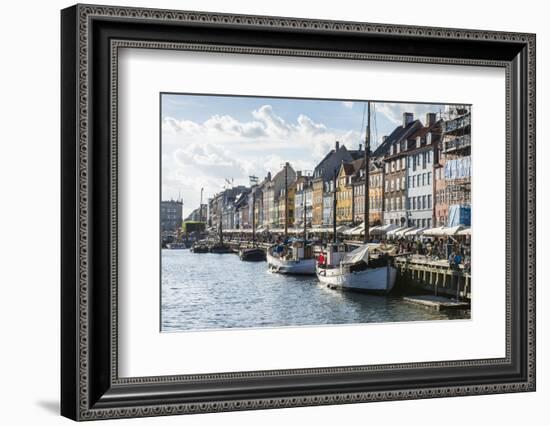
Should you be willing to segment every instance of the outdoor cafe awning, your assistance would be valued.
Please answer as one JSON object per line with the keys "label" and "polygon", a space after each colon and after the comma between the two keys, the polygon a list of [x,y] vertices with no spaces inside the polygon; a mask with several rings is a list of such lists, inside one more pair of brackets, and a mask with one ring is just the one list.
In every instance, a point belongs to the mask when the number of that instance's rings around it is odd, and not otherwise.
{"label": "outdoor cafe awning", "polygon": [[393,224],[389,224],[375,228],[370,231],[371,235],[383,235],[392,230],[399,228],[397,225]]}
{"label": "outdoor cafe awning", "polygon": [[439,227],[427,229],[423,231],[423,235],[428,236],[454,236],[460,231],[464,229],[464,226],[460,225],[457,226],[451,227]]}

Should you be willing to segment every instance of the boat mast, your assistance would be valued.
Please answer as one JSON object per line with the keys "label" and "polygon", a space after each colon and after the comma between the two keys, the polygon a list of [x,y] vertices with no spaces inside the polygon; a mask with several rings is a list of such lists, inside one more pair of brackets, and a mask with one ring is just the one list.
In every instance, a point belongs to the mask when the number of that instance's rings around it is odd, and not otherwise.
{"label": "boat mast", "polygon": [[370,101],[367,103],[368,107],[367,126],[365,138],[365,144],[364,165],[365,169],[364,176],[365,174],[364,191],[364,243],[368,243],[370,238],[369,219],[369,161],[370,141],[371,121]]}
{"label": "boat mast", "polygon": [[205,188],[201,187],[200,204],[200,208],[199,206],[200,211],[199,216],[199,222],[202,222],[203,214],[203,189]]}
{"label": "boat mast", "polygon": [[307,224],[306,219],[307,221],[306,210],[306,200],[305,187],[302,191],[303,203],[303,209],[304,213],[303,217],[304,223],[304,243],[305,245],[307,230]]}
{"label": "boat mast", "polygon": [[335,243],[337,242],[336,227],[336,216],[337,198],[336,187],[338,175],[338,169],[335,169],[334,173],[333,182],[333,242]]}
{"label": "boat mast", "polygon": [[289,162],[286,162],[284,167],[285,183],[285,205],[284,226],[284,230],[285,240],[288,236],[288,166]]}
{"label": "boat mast", "polygon": [[253,246],[257,245],[255,243],[255,192],[253,189],[252,198],[252,238]]}

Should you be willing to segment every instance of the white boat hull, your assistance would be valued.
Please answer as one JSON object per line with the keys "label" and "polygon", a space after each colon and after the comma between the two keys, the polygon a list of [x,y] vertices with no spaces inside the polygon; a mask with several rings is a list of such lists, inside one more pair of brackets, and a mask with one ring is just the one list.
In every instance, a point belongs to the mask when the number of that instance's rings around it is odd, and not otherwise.
{"label": "white boat hull", "polygon": [[343,273],[342,269],[338,267],[331,269],[316,268],[317,277],[321,283],[326,285],[330,288],[336,289],[360,291],[378,293],[388,293],[393,289],[397,274],[396,268],[388,265],[377,268],[370,268],[360,271]]}
{"label": "white boat hull", "polygon": [[316,259],[285,260],[271,255],[268,250],[267,257],[268,267],[270,271],[283,274],[310,275],[315,275]]}

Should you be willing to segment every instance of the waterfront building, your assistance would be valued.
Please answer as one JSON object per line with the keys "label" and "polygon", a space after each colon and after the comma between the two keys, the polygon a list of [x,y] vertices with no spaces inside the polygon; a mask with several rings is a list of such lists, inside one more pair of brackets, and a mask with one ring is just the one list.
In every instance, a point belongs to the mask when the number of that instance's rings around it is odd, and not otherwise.
{"label": "waterfront building", "polygon": [[295,219],[294,222],[295,226],[303,226],[304,222],[304,205],[305,209],[306,225],[311,227],[313,214],[313,194],[312,177],[304,175],[299,171],[297,172],[296,191],[294,201],[294,215]]}
{"label": "waterfront building", "polygon": [[290,186],[296,179],[296,173],[290,164],[286,162],[286,165],[265,184],[265,188],[263,192],[264,225],[270,227],[277,227],[279,224],[280,201],[281,193],[284,193],[285,183]]}
{"label": "waterfront building", "polygon": [[222,191],[211,198],[208,203],[209,209],[208,223],[210,227],[217,229],[221,222],[223,229],[233,229],[235,224],[235,201],[241,193],[242,193],[248,189],[244,186],[240,185]]}
{"label": "waterfront building", "polygon": [[335,146],[318,164],[313,171],[312,188],[312,227],[326,226],[332,224],[331,214],[332,208],[332,194],[333,186],[332,182],[335,175],[339,172],[342,162],[349,163],[364,156],[364,152],[359,144],[359,150],[348,150],[344,145],[340,146],[340,142],[336,141]]}
{"label": "waterfront building", "polygon": [[362,158],[351,163],[342,163],[339,170],[337,178],[336,195],[337,206],[336,207],[336,219],[337,225],[351,225],[353,221],[353,195],[352,178],[356,170],[355,167],[359,167],[364,160]]}
{"label": "waterfront building", "polygon": [[206,221],[208,205],[203,203],[202,208],[202,212],[199,206],[191,212],[184,220],[184,222],[204,222]]}
{"label": "waterfront building", "polygon": [[[294,213],[295,203],[296,185],[296,181],[291,182],[293,183],[288,184],[288,200],[286,197],[285,191],[285,187],[281,188],[278,198],[277,205],[278,206],[275,227],[280,228],[285,228],[285,218],[288,228],[295,226],[294,225],[294,220],[295,216]],[[286,211],[288,208],[288,218],[286,215]]]}
{"label": "waterfront building", "polygon": [[183,200],[168,200],[166,201],[161,201],[160,217],[161,227],[161,232],[174,232],[181,228],[182,220]]}
{"label": "waterfront building", "polygon": [[249,209],[249,199],[250,189],[247,189],[238,195],[235,201],[234,206],[235,213],[234,220],[233,229],[244,229],[249,227],[250,218]]}
{"label": "waterfront building", "polygon": [[[383,184],[383,174],[384,168],[377,160],[371,160],[369,167],[369,226],[374,226],[382,224]],[[365,178],[364,159],[358,168],[355,172],[353,180],[353,220],[354,224],[361,224],[364,220],[364,205],[365,183]]]}
{"label": "waterfront building", "polygon": [[406,156],[407,169],[405,174],[406,182],[406,194],[407,226],[424,227],[431,227],[435,222],[435,218],[434,197],[435,193],[434,186],[434,172],[436,168],[437,161],[436,157],[438,153],[437,150],[441,136],[441,123],[436,120],[436,113],[427,113],[426,118],[425,125],[408,137]]}
{"label": "waterfront building", "polygon": [[407,194],[406,182],[407,176],[407,161],[408,137],[423,127],[422,123],[418,120],[414,120],[414,115],[406,111],[403,115],[403,120],[402,125],[398,126],[382,143],[375,151],[374,156],[382,156],[384,167],[384,197],[383,201],[384,209],[383,215],[384,219],[384,224],[392,224],[403,226],[407,225],[407,204],[406,200]]}
{"label": "waterfront building", "polygon": [[436,178],[436,209],[437,223],[442,225],[453,226],[460,224],[470,226],[471,188],[471,111],[470,106],[456,105],[447,105],[443,113],[441,152],[441,157]]}

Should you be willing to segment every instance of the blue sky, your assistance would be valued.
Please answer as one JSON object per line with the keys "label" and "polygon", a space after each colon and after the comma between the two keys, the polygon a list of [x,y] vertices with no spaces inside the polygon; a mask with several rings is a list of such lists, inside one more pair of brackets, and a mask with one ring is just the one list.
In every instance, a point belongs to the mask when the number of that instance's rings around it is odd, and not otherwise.
{"label": "blue sky", "polygon": [[[250,174],[263,179],[268,170],[275,174],[286,160],[297,170],[312,170],[318,162],[334,145],[336,140],[350,149],[356,149],[360,143],[364,144],[366,122],[364,101],[353,101],[251,97],[176,94],[163,94],[161,100],[162,114],[162,198],[167,199],[182,196],[184,200],[184,216],[199,205],[200,187],[205,187],[205,196],[209,197],[223,189],[227,179],[236,184],[248,185]],[[382,102],[371,103],[372,148],[376,147],[383,135],[391,133],[395,127],[401,123],[403,112],[413,112],[415,117],[423,121],[427,112],[438,112],[445,107],[440,104],[421,104]]]}

